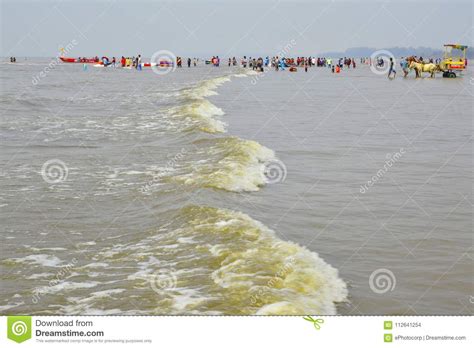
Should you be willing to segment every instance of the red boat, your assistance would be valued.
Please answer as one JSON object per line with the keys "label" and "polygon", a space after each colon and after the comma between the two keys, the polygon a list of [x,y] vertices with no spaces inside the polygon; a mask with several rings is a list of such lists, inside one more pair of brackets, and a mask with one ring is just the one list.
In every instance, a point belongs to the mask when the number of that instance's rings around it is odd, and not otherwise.
{"label": "red boat", "polygon": [[76,58],[60,57],[61,61],[67,63],[95,63],[99,63],[99,59],[98,57],[92,58]]}

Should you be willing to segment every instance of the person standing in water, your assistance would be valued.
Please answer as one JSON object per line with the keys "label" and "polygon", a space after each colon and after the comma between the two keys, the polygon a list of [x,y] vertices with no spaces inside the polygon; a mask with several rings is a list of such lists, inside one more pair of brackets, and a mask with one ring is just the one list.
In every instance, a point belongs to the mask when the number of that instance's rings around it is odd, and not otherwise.
{"label": "person standing in water", "polygon": [[392,71],[394,75],[393,78],[397,77],[396,76],[396,72],[394,68],[394,62],[392,57],[390,57],[389,66],[388,78],[390,79],[391,77]]}
{"label": "person standing in water", "polygon": [[136,66],[135,66],[137,70],[141,70],[142,66],[141,65],[141,55],[139,54],[136,59]]}
{"label": "person standing in water", "polygon": [[191,58],[188,58],[187,62],[188,68],[191,67]]}
{"label": "person standing in water", "polygon": [[400,65],[404,74],[404,77],[408,77],[407,76],[409,72],[408,68],[408,64],[407,60],[402,57],[400,61]]}

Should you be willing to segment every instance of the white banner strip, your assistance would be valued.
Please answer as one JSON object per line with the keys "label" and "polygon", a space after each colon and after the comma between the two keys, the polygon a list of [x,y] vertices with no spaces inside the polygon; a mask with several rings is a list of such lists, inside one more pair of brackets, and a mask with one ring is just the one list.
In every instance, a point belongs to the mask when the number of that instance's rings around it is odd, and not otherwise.
{"label": "white banner strip", "polygon": [[64,347],[68,346],[101,347],[123,347],[128,344],[137,347],[217,347],[222,348],[263,347],[357,347],[456,347],[473,346],[472,335],[473,319],[469,316],[393,316],[311,316],[303,317],[295,316],[277,317],[255,316],[241,317],[197,316],[129,316],[106,317],[102,316],[63,316],[59,317],[41,316],[12,316],[2,317],[0,347],[18,347],[18,342],[23,347]]}

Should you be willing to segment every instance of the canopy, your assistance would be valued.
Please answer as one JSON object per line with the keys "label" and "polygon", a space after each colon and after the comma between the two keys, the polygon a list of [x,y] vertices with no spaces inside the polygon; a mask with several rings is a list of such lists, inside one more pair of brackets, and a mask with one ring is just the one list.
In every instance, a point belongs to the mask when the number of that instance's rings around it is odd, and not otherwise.
{"label": "canopy", "polygon": [[469,47],[465,45],[455,44],[446,44],[443,46],[448,47],[453,47],[451,48],[465,50]]}

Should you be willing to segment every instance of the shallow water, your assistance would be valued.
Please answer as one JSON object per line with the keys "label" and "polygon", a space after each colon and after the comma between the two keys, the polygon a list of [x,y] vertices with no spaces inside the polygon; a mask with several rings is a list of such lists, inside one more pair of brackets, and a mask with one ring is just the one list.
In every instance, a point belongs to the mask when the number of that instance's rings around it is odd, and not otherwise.
{"label": "shallow water", "polygon": [[472,260],[472,73],[458,79],[385,79],[364,66],[336,75],[321,67],[295,73],[269,71],[263,75],[236,68],[184,68],[160,77],[150,71],[98,69],[61,64],[34,85],[31,80],[45,68],[47,60],[0,65],[2,84],[0,211],[2,223],[2,292],[0,308],[1,313],[60,314],[337,314],[471,314]]}

